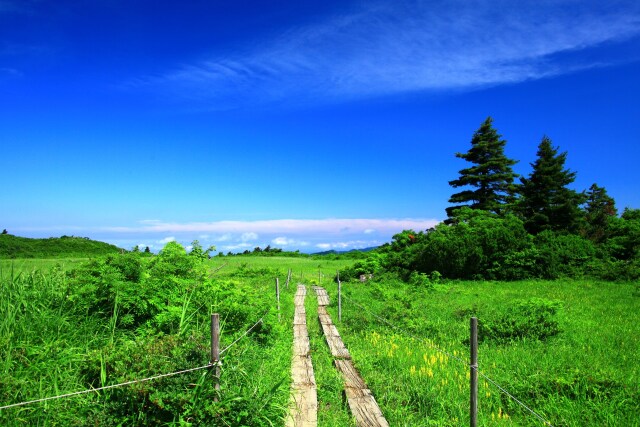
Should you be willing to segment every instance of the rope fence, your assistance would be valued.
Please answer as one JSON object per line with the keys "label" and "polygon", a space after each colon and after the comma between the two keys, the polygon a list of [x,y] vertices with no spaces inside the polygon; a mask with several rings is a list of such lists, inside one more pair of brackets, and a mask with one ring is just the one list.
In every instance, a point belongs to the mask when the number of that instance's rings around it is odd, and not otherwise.
{"label": "rope fence", "polygon": [[165,374],[162,374],[146,378],[126,382],[118,384],[111,385],[75,392],[28,401],[8,405],[0,407],[0,410],[42,402],[59,399],[81,395],[104,390],[111,389],[154,380],[186,373],[209,368],[214,365],[211,363],[195,368],[187,369]]}
{"label": "rope fence", "polygon": [[[205,365],[193,368],[185,369],[169,373],[161,374],[145,378],[133,380],[117,384],[110,385],[73,392],[60,395],[47,397],[23,402],[0,406],[0,411],[11,408],[29,405],[32,404],[82,395],[131,385],[155,380],[210,368],[218,365],[220,361],[213,361]],[[267,310],[258,321],[257,321],[239,337],[219,352],[220,356],[232,347],[245,337],[258,325],[262,322],[270,310]]]}

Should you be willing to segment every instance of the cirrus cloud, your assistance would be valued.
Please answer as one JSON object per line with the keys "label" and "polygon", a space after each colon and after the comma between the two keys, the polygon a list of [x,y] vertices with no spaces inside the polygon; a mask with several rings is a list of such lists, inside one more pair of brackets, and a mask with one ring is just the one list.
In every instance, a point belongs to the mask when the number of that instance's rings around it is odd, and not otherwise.
{"label": "cirrus cloud", "polygon": [[[284,30],[282,35],[259,44],[243,56],[211,54],[208,60],[183,64],[154,76],[143,76],[127,83],[125,87],[169,93],[213,106],[270,102],[282,100],[301,102],[322,102],[421,91],[464,89],[544,78],[611,63],[612,59],[587,56],[573,57],[571,53],[584,51],[604,44],[624,41],[640,35],[640,2],[629,0],[618,0],[613,7],[607,2],[592,0],[530,0],[426,1],[400,1],[361,2],[360,8],[304,26]],[[628,60],[622,56],[612,62]]]}

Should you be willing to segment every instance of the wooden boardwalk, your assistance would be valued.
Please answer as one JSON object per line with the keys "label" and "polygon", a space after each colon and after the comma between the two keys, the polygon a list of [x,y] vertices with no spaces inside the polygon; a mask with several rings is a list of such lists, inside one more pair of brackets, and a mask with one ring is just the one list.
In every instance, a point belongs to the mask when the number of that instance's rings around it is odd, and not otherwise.
{"label": "wooden boardwalk", "polygon": [[318,317],[328,345],[334,358],[335,367],[343,374],[345,393],[351,411],[355,418],[358,427],[389,427],[388,423],[384,417],[373,395],[352,363],[351,356],[342,341],[338,331],[326,309],[329,304],[329,298],[324,288],[314,287],[318,300]]}
{"label": "wooden boardwalk", "polygon": [[285,427],[317,427],[317,392],[310,352],[310,348],[306,320],[306,314],[304,306],[304,301],[306,294],[306,287],[299,283],[294,301],[295,309],[293,328],[294,337],[293,342],[292,368],[292,395],[290,413],[285,422]]}

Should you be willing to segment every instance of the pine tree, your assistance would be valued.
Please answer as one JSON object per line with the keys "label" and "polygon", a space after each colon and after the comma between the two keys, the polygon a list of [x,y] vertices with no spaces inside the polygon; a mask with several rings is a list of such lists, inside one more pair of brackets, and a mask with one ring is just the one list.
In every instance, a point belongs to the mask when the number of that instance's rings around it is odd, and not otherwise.
{"label": "pine tree", "polygon": [[455,188],[469,186],[476,189],[468,189],[452,195],[448,202],[462,205],[451,206],[445,209],[450,220],[456,216],[456,211],[465,206],[472,208],[491,212],[500,215],[504,214],[507,207],[513,202],[516,188],[514,180],[518,175],[513,172],[512,167],[517,161],[507,158],[504,153],[504,148],[506,143],[492,126],[492,118],[488,117],[474,134],[471,141],[471,147],[467,153],[455,153],[456,157],[466,160],[475,165],[459,171],[460,177],[448,183]]}
{"label": "pine tree", "polygon": [[594,183],[589,189],[586,194],[585,215],[586,223],[584,233],[586,237],[597,243],[604,241],[608,236],[609,222],[609,218],[617,216],[617,211],[614,199],[608,195],[604,187],[600,187]]}
{"label": "pine tree", "polygon": [[579,207],[585,200],[584,195],[566,187],[575,181],[576,173],[565,168],[567,152],[558,153],[559,147],[553,147],[550,139],[544,135],[538,148],[536,161],[531,164],[533,170],[528,178],[521,178],[520,192],[521,196],[518,205],[518,209],[525,222],[525,227],[529,233],[536,234],[545,230],[575,233],[579,231],[582,218],[582,214]]}

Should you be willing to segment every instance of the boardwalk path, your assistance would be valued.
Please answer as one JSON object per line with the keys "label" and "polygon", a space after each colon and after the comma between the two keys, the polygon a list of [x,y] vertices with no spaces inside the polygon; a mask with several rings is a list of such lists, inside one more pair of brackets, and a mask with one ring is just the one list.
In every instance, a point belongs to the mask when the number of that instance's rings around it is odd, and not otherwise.
{"label": "boardwalk path", "polygon": [[292,365],[292,398],[290,414],[285,423],[285,427],[317,427],[317,392],[310,352],[309,340],[306,322],[306,314],[304,306],[304,301],[306,294],[306,287],[299,283],[295,297],[295,310],[293,326],[294,331]]}
{"label": "boardwalk path", "polygon": [[345,392],[351,411],[355,418],[358,427],[389,427],[388,423],[384,417],[374,397],[353,365],[351,357],[342,340],[326,309],[329,304],[329,298],[326,290],[320,287],[314,287],[318,300],[318,315],[327,343],[334,358],[334,362],[338,370],[342,373],[344,380]]}

